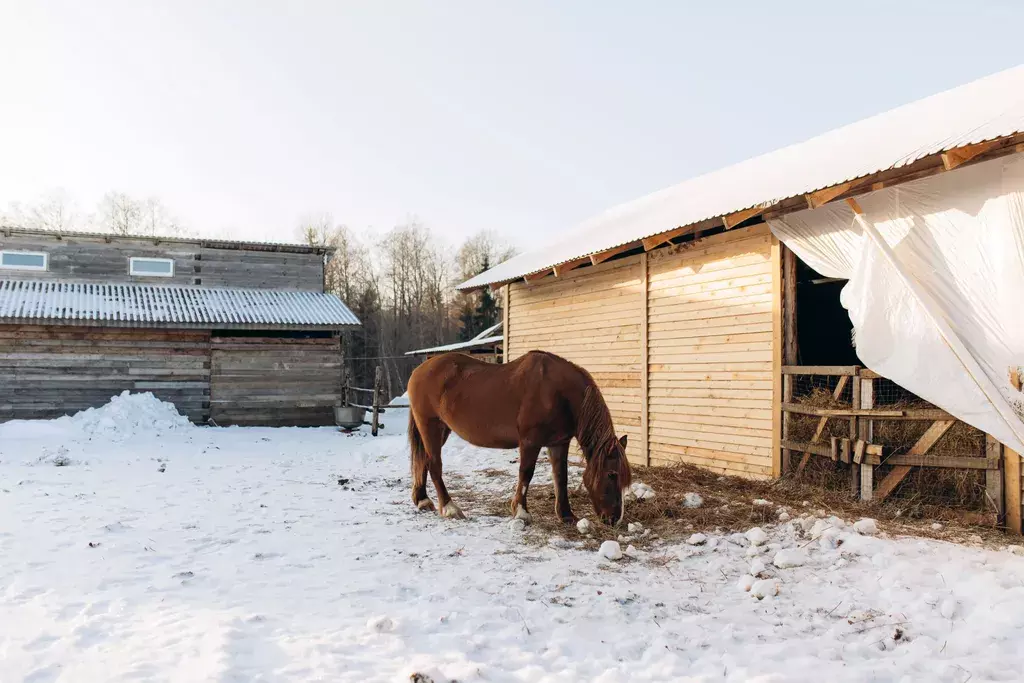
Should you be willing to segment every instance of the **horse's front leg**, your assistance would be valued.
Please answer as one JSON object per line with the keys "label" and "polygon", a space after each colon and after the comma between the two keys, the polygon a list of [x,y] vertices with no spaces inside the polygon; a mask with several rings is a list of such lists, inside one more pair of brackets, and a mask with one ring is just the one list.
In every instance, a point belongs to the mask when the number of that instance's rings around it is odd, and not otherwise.
{"label": "horse's front leg", "polygon": [[556,446],[548,446],[548,454],[552,469],[552,475],[555,486],[556,506],[556,511],[563,523],[575,525],[578,521],[572,512],[568,496],[568,473],[567,469],[569,445],[564,444]]}
{"label": "horse's front leg", "polygon": [[521,444],[520,448],[519,477],[515,494],[511,506],[513,515],[527,523],[532,522],[532,517],[528,511],[527,502],[528,489],[533,476],[540,449],[540,446]]}

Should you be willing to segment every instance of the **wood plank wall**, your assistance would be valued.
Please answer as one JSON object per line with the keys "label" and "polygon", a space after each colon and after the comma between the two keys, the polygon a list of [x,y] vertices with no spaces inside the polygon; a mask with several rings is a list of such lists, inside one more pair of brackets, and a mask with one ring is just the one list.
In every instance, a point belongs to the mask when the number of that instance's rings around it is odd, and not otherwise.
{"label": "wood plank wall", "polygon": [[205,422],[209,414],[210,382],[210,332],[143,329],[0,325],[0,420],[53,418],[105,404],[115,395],[127,390],[134,392],[150,391],[163,400],[172,402],[194,422]]}
{"label": "wood plank wall", "polygon": [[[619,432],[630,434],[630,461],[665,465],[684,461],[724,473],[761,478],[773,475],[773,389],[777,372],[773,357],[773,288],[772,237],[766,225],[737,230],[576,271],[562,277],[509,285],[505,345],[511,360],[537,348],[559,354],[587,368],[597,380],[609,404]],[[646,392],[646,444],[642,433]],[[643,368],[647,360],[646,387]]]}
{"label": "wood plank wall", "polygon": [[[49,256],[49,268],[44,272],[0,269],[0,279],[32,280],[37,279],[61,279],[73,281],[193,285],[265,289],[294,289],[308,291],[323,291],[323,257],[319,254],[212,248],[189,242],[164,242],[134,238],[109,238],[82,236],[65,236],[59,239],[51,236],[14,233],[6,237],[0,233],[0,249],[46,252]],[[175,263],[175,275],[169,278],[129,276],[129,257],[172,258]]]}
{"label": "wood plank wall", "polygon": [[772,238],[767,226],[756,226],[649,253],[649,437],[652,465],[684,461],[725,473],[766,478],[772,474],[773,376],[773,275],[771,255]]}
{"label": "wood plank wall", "polygon": [[643,301],[641,256],[633,256],[574,272],[560,278],[546,280],[532,284],[518,283],[510,285],[508,319],[505,331],[508,357],[513,360],[531,350],[545,350],[567,358],[589,370],[601,388],[612,414],[617,434],[629,436],[628,455],[632,462],[645,463],[641,425],[641,383],[642,351],[640,343]]}
{"label": "wood plank wall", "polygon": [[333,406],[340,400],[342,380],[342,359],[338,339],[294,339],[251,337],[215,337],[212,341],[212,361],[211,408],[212,418],[217,425],[334,426]]}

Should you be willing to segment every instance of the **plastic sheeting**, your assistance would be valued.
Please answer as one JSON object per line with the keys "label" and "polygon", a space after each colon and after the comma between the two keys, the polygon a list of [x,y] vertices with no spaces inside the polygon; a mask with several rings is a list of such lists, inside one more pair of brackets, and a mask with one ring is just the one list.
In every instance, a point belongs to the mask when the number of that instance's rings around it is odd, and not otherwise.
{"label": "plastic sheeting", "polygon": [[848,279],[840,298],[853,323],[857,355],[865,365],[953,415],[990,434],[1019,453],[1024,453],[1024,396],[1009,384],[1009,368],[1024,365],[1024,155],[1014,155],[871,193],[857,200],[864,213],[860,218],[843,202],[770,220],[773,233],[822,276]]}

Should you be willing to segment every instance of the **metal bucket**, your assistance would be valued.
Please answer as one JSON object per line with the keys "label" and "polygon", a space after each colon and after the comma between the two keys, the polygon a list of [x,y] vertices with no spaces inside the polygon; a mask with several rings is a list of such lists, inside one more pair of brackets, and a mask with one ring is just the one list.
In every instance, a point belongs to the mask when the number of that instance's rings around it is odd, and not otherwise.
{"label": "metal bucket", "polygon": [[354,429],[363,426],[366,412],[365,409],[353,406],[335,406],[334,410],[337,425],[345,429]]}

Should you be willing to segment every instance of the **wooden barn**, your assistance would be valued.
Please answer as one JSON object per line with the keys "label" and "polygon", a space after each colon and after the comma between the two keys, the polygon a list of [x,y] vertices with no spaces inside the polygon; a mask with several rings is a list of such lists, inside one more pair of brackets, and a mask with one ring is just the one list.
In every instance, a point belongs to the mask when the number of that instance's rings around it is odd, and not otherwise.
{"label": "wooden barn", "polygon": [[503,324],[499,323],[484,330],[472,339],[466,341],[409,351],[404,355],[409,356],[423,357],[425,359],[446,353],[455,352],[464,353],[484,361],[494,363],[501,363],[503,359],[503,342],[504,338],[501,332]]}
{"label": "wooden barn", "polygon": [[[1020,451],[1024,442],[1020,386],[1011,376],[1024,359],[1024,333],[1018,303],[1024,295],[1024,219],[1015,208],[1024,198],[1024,99],[1024,67],[1018,67],[649,195],[598,215],[543,249],[522,254],[460,285],[463,291],[487,286],[504,291],[505,358],[514,359],[536,348],[560,354],[588,368],[602,388],[620,433],[628,434],[630,460],[640,464],[691,463],[724,473],[759,478],[776,477],[816,456],[848,465],[852,488],[865,499],[891,494],[914,467],[958,467],[979,472],[991,514],[1020,529]],[[891,449],[874,436],[882,420],[914,420],[921,425],[910,448]],[[936,447],[957,423],[972,431],[971,451],[939,456]],[[835,400],[825,408],[798,403],[794,396],[810,387]],[[818,428],[798,438],[792,426],[798,418],[811,420]]]}
{"label": "wooden barn", "polygon": [[323,248],[294,245],[51,232],[0,227],[0,420],[50,418],[102,405],[121,391],[149,392],[172,403],[194,422],[222,425],[314,426],[334,424],[333,407],[341,400],[342,372],[341,332],[360,323],[339,298],[324,292],[324,265],[331,252]]}

